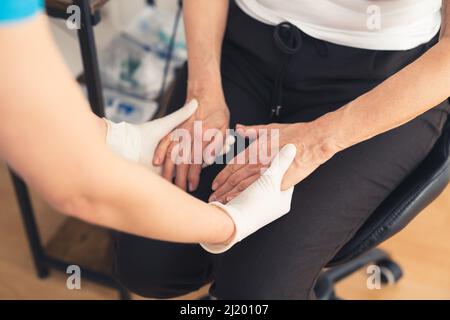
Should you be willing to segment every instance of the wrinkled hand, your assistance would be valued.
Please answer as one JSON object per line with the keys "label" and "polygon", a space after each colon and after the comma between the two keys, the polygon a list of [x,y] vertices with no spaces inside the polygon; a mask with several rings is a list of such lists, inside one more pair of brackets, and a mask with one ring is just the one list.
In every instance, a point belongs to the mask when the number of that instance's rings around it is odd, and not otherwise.
{"label": "wrinkled hand", "polygon": [[174,128],[182,123],[192,116],[198,107],[198,102],[194,99],[181,108],[177,111],[165,117],[158,119],[139,125],[132,124],[124,122],[120,123],[114,123],[106,119],[107,129],[106,141],[109,148],[117,155],[130,161],[142,164],[156,173],[160,174],[160,168],[153,166],[153,156],[156,148],[161,139],[171,132]]}
{"label": "wrinkled hand", "polygon": [[[229,125],[229,111],[227,106],[223,97],[217,98],[199,97],[199,107],[193,116],[175,129],[183,129],[187,130],[192,138],[192,144],[190,152],[191,163],[186,163],[176,164],[172,156],[174,149],[178,147],[178,141],[173,141],[171,133],[161,140],[155,152],[153,165],[158,166],[162,166],[162,176],[166,179],[172,182],[175,170],[175,184],[182,189],[186,191],[188,186],[190,191],[194,191],[198,188],[202,164],[205,160],[212,163],[215,159],[198,159],[198,155],[194,155],[194,143],[200,143],[202,152],[200,156],[203,158],[203,150],[210,147],[214,150],[223,150],[225,141],[225,135]],[[221,133],[221,137],[212,137],[203,141],[204,136],[199,136],[194,133],[194,122],[201,121],[202,133],[209,129],[218,129]],[[214,157],[220,154],[214,154]]]}
{"label": "wrinkled hand", "polygon": [[[267,155],[268,158],[272,158],[277,153],[279,149],[290,143],[295,145],[297,149],[297,153],[295,159],[284,177],[281,190],[285,190],[295,185],[307,177],[312,173],[321,165],[330,159],[337,151],[332,139],[314,122],[308,123],[286,124],[275,124],[256,126],[247,126],[237,125],[237,134],[254,140],[250,146],[240,154],[235,157],[217,176],[214,180],[212,185],[213,193],[209,200],[224,203],[229,202],[250,186],[253,182],[257,180],[268,166],[267,161],[261,161],[260,157],[255,161],[251,161],[254,150],[258,150],[258,154]],[[274,144],[270,136],[278,137],[278,144]]]}

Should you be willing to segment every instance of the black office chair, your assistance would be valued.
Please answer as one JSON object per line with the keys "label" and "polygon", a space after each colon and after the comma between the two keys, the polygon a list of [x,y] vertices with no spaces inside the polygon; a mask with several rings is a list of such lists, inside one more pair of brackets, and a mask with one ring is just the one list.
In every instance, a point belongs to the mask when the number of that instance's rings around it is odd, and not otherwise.
{"label": "black office chair", "polygon": [[382,283],[396,283],[402,276],[402,270],[389,256],[386,252],[374,248],[399,232],[404,228],[427,206],[440,195],[450,181],[450,160],[449,156],[450,146],[450,118],[446,124],[442,134],[427,157],[381,204],[347,244],[342,248],[328,264],[326,269],[318,279],[315,290],[317,298],[323,300],[339,300],[335,293],[335,284],[368,264],[377,265],[380,269]]}

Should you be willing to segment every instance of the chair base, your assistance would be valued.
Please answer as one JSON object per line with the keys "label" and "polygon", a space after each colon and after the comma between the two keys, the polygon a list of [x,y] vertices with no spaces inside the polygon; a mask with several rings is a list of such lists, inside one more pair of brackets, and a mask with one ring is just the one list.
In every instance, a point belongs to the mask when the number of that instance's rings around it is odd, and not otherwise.
{"label": "chair base", "polygon": [[316,283],[315,289],[315,293],[318,300],[342,300],[336,295],[335,286],[338,282],[354,273],[367,265],[374,265],[378,266],[381,273],[380,278],[382,284],[394,284],[400,280],[403,275],[403,273],[399,265],[392,260],[386,252],[378,249],[374,249],[366,254],[359,257],[347,263],[330,268],[323,272]]}

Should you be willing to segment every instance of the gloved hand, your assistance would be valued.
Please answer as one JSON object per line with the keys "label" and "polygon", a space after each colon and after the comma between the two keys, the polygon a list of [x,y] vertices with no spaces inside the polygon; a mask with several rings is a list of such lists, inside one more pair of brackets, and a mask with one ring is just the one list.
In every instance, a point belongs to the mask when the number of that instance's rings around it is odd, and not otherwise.
{"label": "gloved hand", "polygon": [[274,159],[270,167],[261,177],[242,193],[225,205],[218,202],[209,203],[226,211],[235,223],[235,233],[232,240],[227,244],[200,244],[206,251],[216,254],[222,253],[228,250],[237,243],[263,227],[281,217],[290,211],[291,202],[293,191],[293,187],[285,191],[281,191],[281,185],[284,175],[294,160],[297,150],[294,144],[288,144],[282,148],[278,155]]}
{"label": "gloved hand", "polygon": [[140,125],[136,125],[123,122],[121,123],[114,123],[105,119],[108,128],[106,141],[111,150],[117,155],[133,162],[139,163],[149,168],[154,172],[160,174],[161,167],[155,167],[152,163],[154,152],[160,140],[168,134],[175,128],[192,116],[198,107],[198,102],[194,99],[177,111],[165,117],[148,122]]}
{"label": "gloved hand", "polygon": [[[140,125],[136,125],[124,122],[118,123],[114,123],[104,118],[108,128],[106,141],[111,150],[117,155],[127,160],[141,164],[149,168],[155,173],[160,174],[162,170],[162,167],[153,166],[153,158],[155,150],[161,139],[165,137],[177,127],[191,117],[198,108],[198,104],[197,100],[193,99],[179,110],[167,116]],[[218,150],[218,156],[228,153],[235,141],[234,137],[228,136],[224,142],[224,146]],[[209,162],[205,163],[204,167],[212,164],[213,160]]]}

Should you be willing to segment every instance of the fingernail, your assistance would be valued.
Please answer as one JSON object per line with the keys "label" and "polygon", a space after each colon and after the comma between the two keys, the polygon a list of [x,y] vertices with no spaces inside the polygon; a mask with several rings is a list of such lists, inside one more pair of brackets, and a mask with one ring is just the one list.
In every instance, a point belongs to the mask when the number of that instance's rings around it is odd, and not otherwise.
{"label": "fingernail", "polygon": [[226,198],[226,201],[229,202],[232,200],[233,200],[234,197],[230,196]]}
{"label": "fingernail", "polygon": [[209,199],[209,202],[213,202],[217,199],[216,198],[215,196],[211,196]]}
{"label": "fingernail", "polygon": [[154,157],[154,165],[158,166],[159,164],[160,166],[160,160],[157,156],[155,159]]}
{"label": "fingernail", "polygon": [[218,189],[218,185],[215,181],[212,186],[212,190],[215,191],[216,191],[217,187]]}
{"label": "fingernail", "polygon": [[194,185],[191,183],[189,183],[189,191],[192,192],[195,190]]}

